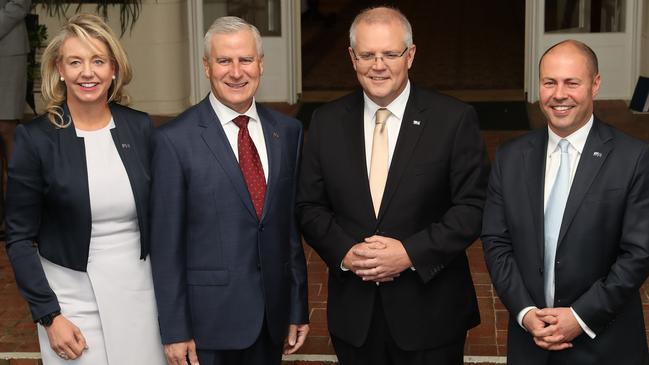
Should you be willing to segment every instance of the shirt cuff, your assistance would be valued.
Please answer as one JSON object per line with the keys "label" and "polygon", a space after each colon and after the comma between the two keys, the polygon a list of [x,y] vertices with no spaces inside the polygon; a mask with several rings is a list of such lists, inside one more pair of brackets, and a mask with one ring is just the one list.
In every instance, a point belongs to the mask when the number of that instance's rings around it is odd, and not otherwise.
{"label": "shirt cuff", "polygon": [[342,260],[340,264],[340,269],[343,271],[349,271],[349,269],[345,267],[344,266]]}
{"label": "shirt cuff", "polygon": [[527,331],[522,322],[524,317],[530,310],[534,309],[538,309],[537,307],[533,306],[530,306],[526,307],[520,311],[516,318],[518,324],[526,331]]}
{"label": "shirt cuff", "polygon": [[592,339],[593,339],[597,336],[596,335],[585,323],[575,311],[571,306],[570,308],[573,314],[580,326],[587,335]]}

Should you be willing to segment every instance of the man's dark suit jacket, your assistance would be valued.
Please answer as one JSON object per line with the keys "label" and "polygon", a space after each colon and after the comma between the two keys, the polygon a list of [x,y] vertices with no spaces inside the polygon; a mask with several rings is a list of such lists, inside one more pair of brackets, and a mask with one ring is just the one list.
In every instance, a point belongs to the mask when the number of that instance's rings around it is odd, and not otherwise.
{"label": "man's dark suit jacket", "polygon": [[[467,330],[479,323],[479,314],[465,250],[479,235],[488,170],[485,150],[473,108],[452,98],[418,88],[412,85],[392,160],[378,217],[374,213],[369,186],[366,162],[363,115],[364,103],[362,91],[358,91],[321,107],[314,112],[305,147],[298,191],[298,211],[304,237],[329,266],[328,317],[329,329],[333,335],[355,346],[363,345],[368,332],[376,294],[380,295],[389,329],[398,346],[405,350],[421,350],[441,346],[462,338]],[[339,266],[351,246],[374,234],[401,239],[416,271],[408,269],[392,282],[378,285],[363,281],[352,272],[343,272]]]}
{"label": "man's dark suit jacket", "polygon": [[649,271],[649,146],[624,134],[595,118],[576,171],[565,210],[556,253],[555,276],[555,307],[572,307],[596,336],[594,340],[583,333],[573,341],[574,348],[551,353],[536,346],[531,335],[518,325],[516,315],[527,306],[546,307],[543,288],[544,227],[544,174],[548,135],[547,128],[540,129],[503,145],[498,152],[492,171],[485,210],[482,238],[487,262],[495,288],[510,313],[508,340],[508,364],[649,364],[641,301],[638,291]]}
{"label": "man's dark suit jacket", "polygon": [[[13,154],[9,167],[6,201],[7,212],[6,221],[8,237],[6,246],[20,292],[27,299],[34,320],[60,309],[57,297],[48,284],[39,259],[39,255],[56,264],[78,271],[86,271],[92,224],[84,139],[76,136],[74,125],[63,128],[55,128],[44,115],[17,127]],[[146,258],[149,249],[148,226],[149,172],[149,146],[152,124],[147,114],[113,103],[109,105],[116,126],[110,132],[129,178],[135,201],[140,232],[141,258]],[[64,120],[68,120],[69,114],[65,106]]]}
{"label": "man's dark suit jacket", "polygon": [[155,132],[152,165],[152,240],[151,257],[162,339],[164,345],[194,338],[200,350],[242,349],[251,346],[259,335],[265,317],[272,340],[279,343],[285,338],[289,323],[297,324],[308,323],[306,266],[294,212],[297,166],[302,140],[302,127],[298,121],[257,104],[268,153],[269,171],[265,203],[260,221],[257,217],[236,157],[209,100],[205,99]]}

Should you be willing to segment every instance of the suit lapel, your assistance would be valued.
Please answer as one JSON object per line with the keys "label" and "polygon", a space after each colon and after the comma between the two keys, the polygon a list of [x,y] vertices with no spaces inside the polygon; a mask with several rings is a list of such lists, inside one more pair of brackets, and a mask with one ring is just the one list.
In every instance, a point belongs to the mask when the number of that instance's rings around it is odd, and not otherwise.
{"label": "suit lapel", "polygon": [[[415,87],[411,85],[410,95],[405,110],[390,167],[382,200],[378,219],[381,219],[397,189],[410,160],[421,136],[422,132],[426,126],[427,122],[423,117],[422,113],[426,106],[419,103],[417,91]],[[414,123],[415,120],[420,123]]]}
{"label": "suit lapel", "polygon": [[543,208],[544,194],[545,166],[545,158],[547,147],[548,133],[546,128],[541,132],[537,133],[529,143],[529,148],[525,149],[522,155],[525,180],[530,204],[534,230],[534,236],[541,267],[543,267],[544,243],[544,212]]}
{"label": "suit lapel", "polygon": [[274,196],[273,191],[275,189],[281,168],[281,158],[282,154],[281,145],[281,139],[282,137],[279,132],[277,122],[263,106],[257,104],[257,109],[263,131],[268,158],[268,171],[267,186],[261,220],[263,220],[268,212]]}
{"label": "suit lapel", "polygon": [[359,203],[366,206],[365,211],[367,211],[372,220],[376,219],[373,206],[369,184],[368,168],[366,160],[364,125],[364,103],[362,91],[358,91],[355,96],[347,105],[347,109],[346,118],[340,123],[342,130],[340,134],[346,141],[342,145],[347,146],[348,150],[345,155],[350,157],[348,162],[351,169],[345,172],[350,176],[350,181],[359,182],[360,194],[358,197],[363,200]]}
{"label": "suit lapel", "polygon": [[125,117],[121,114],[111,104],[111,112],[115,126],[110,132],[118,153],[123,163],[131,184],[135,193],[137,194],[134,188],[139,185],[133,180],[139,163],[137,157],[136,144],[134,144],[132,136],[128,127],[127,128]]}
{"label": "suit lapel", "polygon": [[198,124],[203,130],[201,137],[212,153],[212,154],[228,177],[244,205],[252,216],[257,218],[246,184],[233,151],[221,124],[212,108],[208,98],[206,98],[199,104],[199,113],[200,119]]}
{"label": "suit lapel", "polygon": [[609,131],[602,126],[598,119],[594,119],[593,125],[589,134],[577,167],[565,209],[557,245],[560,246],[571,223],[586,194],[613,147],[609,141],[613,138]]}
{"label": "suit lapel", "polygon": [[[83,222],[78,223],[85,227],[91,227],[91,213],[86,155],[84,138],[77,136],[73,121],[67,128],[53,129],[57,136],[58,140],[58,146],[60,154],[66,163],[56,167],[64,168],[68,166],[69,170],[64,174],[68,179],[70,194],[76,196],[76,199],[72,198],[70,200],[83,202]],[[72,120],[67,104],[63,103],[63,121]]]}

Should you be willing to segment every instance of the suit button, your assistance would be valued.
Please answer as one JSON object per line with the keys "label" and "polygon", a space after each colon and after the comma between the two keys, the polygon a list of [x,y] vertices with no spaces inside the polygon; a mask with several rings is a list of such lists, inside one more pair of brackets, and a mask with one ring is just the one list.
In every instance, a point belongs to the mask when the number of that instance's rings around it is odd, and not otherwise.
{"label": "suit button", "polygon": [[257,270],[260,271],[261,269],[261,265],[259,264],[257,264]]}
{"label": "suit button", "polygon": [[560,299],[555,300],[558,302],[556,303],[560,303],[563,301]]}
{"label": "suit button", "polygon": [[264,226],[265,225],[261,224],[259,226],[259,231],[262,232],[264,231]]}

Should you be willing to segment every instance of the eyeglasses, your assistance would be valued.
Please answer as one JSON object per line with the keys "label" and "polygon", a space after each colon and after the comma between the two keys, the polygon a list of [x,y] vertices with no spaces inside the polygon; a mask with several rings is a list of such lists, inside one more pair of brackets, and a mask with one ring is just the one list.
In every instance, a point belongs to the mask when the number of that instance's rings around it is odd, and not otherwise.
{"label": "eyeglasses", "polygon": [[360,63],[368,65],[375,62],[379,59],[385,63],[390,63],[395,61],[403,56],[409,48],[408,45],[401,53],[397,52],[391,51],[386,52],[381,55],[377,55],[374,53],[364,52],[357,55],[353,48],[352,51],[354,55],[354,59]]}

